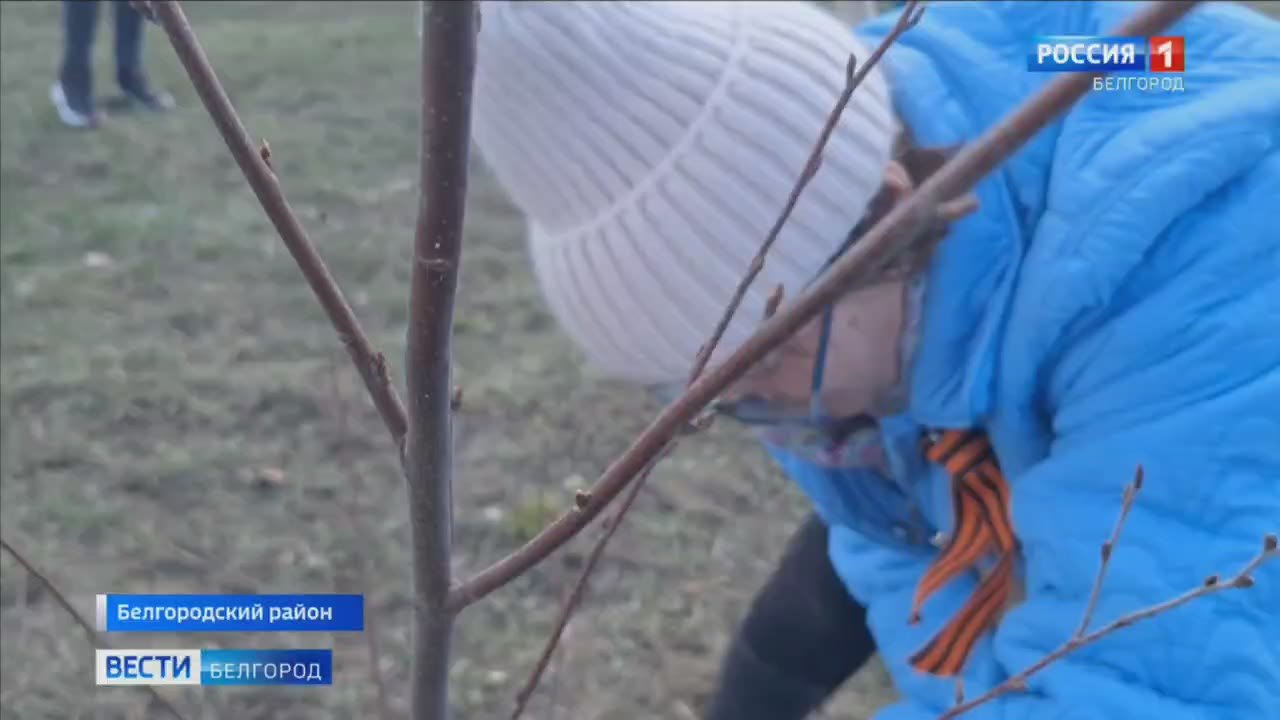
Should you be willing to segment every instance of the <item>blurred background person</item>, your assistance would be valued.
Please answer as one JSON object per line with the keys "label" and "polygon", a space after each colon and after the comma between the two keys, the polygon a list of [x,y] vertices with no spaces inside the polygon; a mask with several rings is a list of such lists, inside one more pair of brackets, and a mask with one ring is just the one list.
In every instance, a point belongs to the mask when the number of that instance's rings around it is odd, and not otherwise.
{"label": "blurred background person", "polygon": [[[58,76],[50,90],[50,98],[62,123],[71,128],[94,128],[102,121],[102,112],[96,107],[92,60],[93,48],[102,0],[62,0],[63,36],[63,52]],[[137,108],[158,112],[167,111],[175,105],[171,95],[151,89],[144,70],[142,58],[144,16],[127,0],[110,0],[114,13],[114,54],[117,83],[122,94],[111,106],[118,109]]]}

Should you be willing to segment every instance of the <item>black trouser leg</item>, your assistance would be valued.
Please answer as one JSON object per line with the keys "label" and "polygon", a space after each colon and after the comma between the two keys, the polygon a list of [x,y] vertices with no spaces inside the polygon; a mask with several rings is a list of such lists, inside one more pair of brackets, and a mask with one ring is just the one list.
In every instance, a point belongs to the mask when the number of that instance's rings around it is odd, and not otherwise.
{"label": "black trouser leg", "polygon": [[719,684],[708,705],[705,720],[801,720],[820,705],[875,653],[875,643],[866,624],[866,610],[852,599],[828,559],[828,527],[815,515],[811,515],[792,538],[781,562],[754,600],[723,662]]}

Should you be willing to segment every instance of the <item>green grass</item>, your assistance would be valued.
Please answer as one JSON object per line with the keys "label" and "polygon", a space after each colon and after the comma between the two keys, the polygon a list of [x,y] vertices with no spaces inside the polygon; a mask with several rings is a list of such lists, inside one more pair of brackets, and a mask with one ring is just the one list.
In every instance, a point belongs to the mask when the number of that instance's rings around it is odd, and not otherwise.
{"label": "green grass", "polygon": [[[96,133],[65,131],[45,98],[61,41],[56,3],[0,3],[0,185],[0,407],[0,514],[5,536],[22,545],[86,614],[99,592],[366,592],[395,709],[407,703],[410,589],[404,492],[388,441],[333,333],[186,81],[161,32],[148,27],[148,64],[156,82],[176,92],[181,110],[169,116],[117,116]],[[267,139],[289,199],[352,301],[376,345],[402,367],[416,153],[416,42],[412,4],[306,2],[188,3],[191,20],[252,135]],[[614,547],[531,710],[534,718],[693,718],[709,688],[726,638],[804,507],[751,443],[722,428],[663,465]],[[546,514],[569,505],[575,481],[593,479],[654,410],[641,395],[584,376],[577,356],[549,318],[530,275],[520,220],[477,162],[471,188],[457,330],[457,376],[467,392],[457,435],[456,572],[463,577],[515,547]],[[0,716],[7,719],[163,717],[137,689],[93,687],[91,643],[6,555],[0,592]],[[453,686],[458,719],[491,718],[506,712],[596,531],[463,616],[457,634]],[[368,650],[363,636],[128,636],[132,646],[334,646],[337,678],[333,689],[215,688],[174,693],[190,718],[363,718],[377,715]],[[861,678],[828,716],[860,718],[886,695],[875,669]],[[111,93],[110,14],[104,11],[97,46],[99,90]],[[281,483],[261,483],[263,468],[284,472]]]}

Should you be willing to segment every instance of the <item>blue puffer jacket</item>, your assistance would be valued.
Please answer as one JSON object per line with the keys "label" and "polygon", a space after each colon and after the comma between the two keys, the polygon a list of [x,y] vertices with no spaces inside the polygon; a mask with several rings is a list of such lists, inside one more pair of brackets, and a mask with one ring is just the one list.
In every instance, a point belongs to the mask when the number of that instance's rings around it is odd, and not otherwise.
{"label": "blue puffer jacket", "polygon": [[[942,530],[951,522],[946,476],[919,457],[920,427],[986,427],[1012,489],[1012,515],[1021,546],[1019,577],[1026,597],[973,652],[963,680],[970,697],[994,685],[1061,645],[1079,622],[1125,487],[1141,463],[1148,480],[1126,526],[1094,617],[1094,626],[1199,585],[1209,574],[1234,572],[1259,550],[1265,533],[1280,532],[1280,25],[1239,6],[1204,4],[1166,34],[1186,36],[1185,93],[1095,92],[980,185],[981,212],[957,224],[929,270],[921,344],[913,364],[909,412],[884,422],[890,466]],[[1030,682],[1030,691],[989,704],[968,716],[978,720],[1244,720],[1280,718],[1280,564],[1278,560],[1257,573],[1255,588],[1220,593],[1110,636],[1052,666]],[[897,108],[922,145],[947,145],[972,139],[1053,76],[1026,72],[1026,57],[1034,35],[1104,34],[1141,7],[1130,3],[935,3],[884,59]],[[830,556],[853,596],[869,607],[869,621],[902,699],[877,720],[933,719],[953,703],[954,683],[912,671],[906,662],[960,606],[977,579],[957,580],[926,604],[923,624],[907,625],[911,594],[935,551],[877,542],[859,530],[859,473],[823,470],[776,451],[776,459],[810,496],[832,528]],[[856,30],[872,47],[891,29],[896,11]]]}

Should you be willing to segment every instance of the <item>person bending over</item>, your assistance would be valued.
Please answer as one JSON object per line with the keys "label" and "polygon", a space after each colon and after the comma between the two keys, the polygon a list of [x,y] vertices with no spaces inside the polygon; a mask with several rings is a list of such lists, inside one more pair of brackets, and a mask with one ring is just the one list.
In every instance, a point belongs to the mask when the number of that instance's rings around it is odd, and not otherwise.
{"label": "person bending over", "polygon": [[[755,427],[773,460],[811,497],[816,516],[805,522],[739,629],[706,713],[715,720],[803,718],[878,650],[901,697],[877,720],[925,720],[953,706],[957,677],[972,695],[1000,683],[1066,642],[1081,620],[1125,486],[1141,463],[1148,480],[1130,515],[1094,613],[1098,623],[1167,599],[1246,562],[1280,526],[1280,239],[1273,220],[1280,187],[1280,34],[1276,23],[1237,5],[1203,4],[1165,34],[1186,37],[1184,92],[1092,92],[977,186],[978,211],[954,223],[920,271],[851,291],[752,370],[718,401],[717,411]],[[595,370],[672,398],[784,203],[842,87],[850,52],[862,61],[894,25],[896,11],[849,29],[812,5],[795,2],[494,2],[483,2],[473,123],[480,152],[528,220],[532,264],[552,313]],[[794,297],[957,147],[979,135],[1053,77],[1026,70],[1034,36],[1103,34],[1140,9],[1125,2],[934,3],[852,96],[823,160],[719,348],[720,359],[753,331],[774,286]],[[1265,566],[1250,590],[1212,596],[1116,633],[1053,664],[1018,692],[974,710],[973,720],[1145,718],[1188,720],[1280,717],[1280,567]]]}

